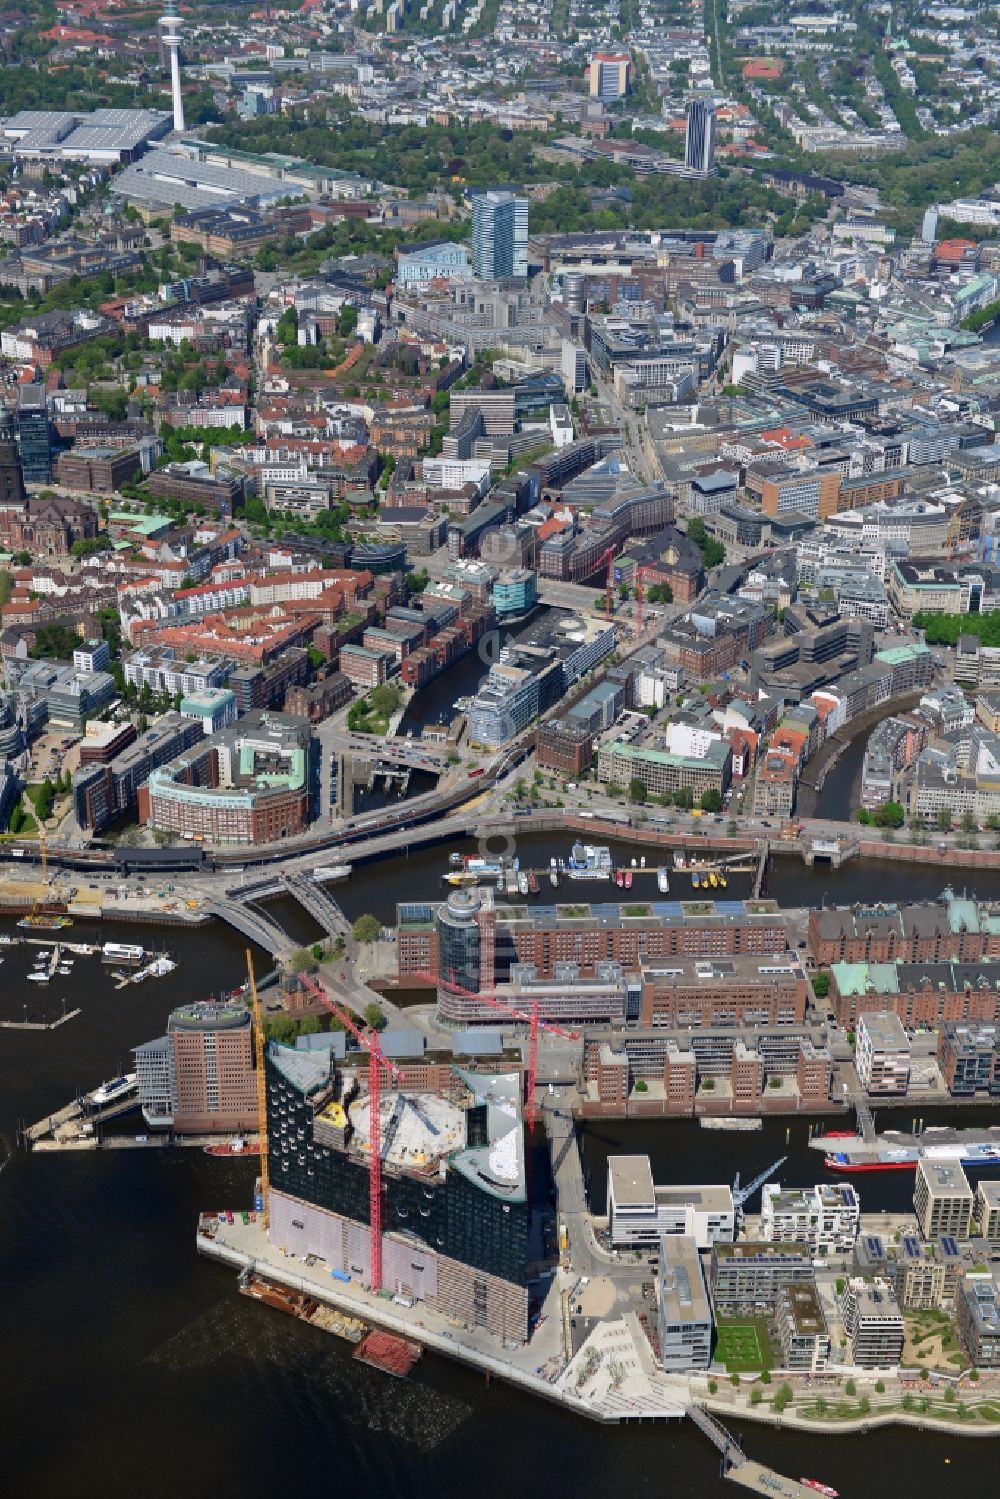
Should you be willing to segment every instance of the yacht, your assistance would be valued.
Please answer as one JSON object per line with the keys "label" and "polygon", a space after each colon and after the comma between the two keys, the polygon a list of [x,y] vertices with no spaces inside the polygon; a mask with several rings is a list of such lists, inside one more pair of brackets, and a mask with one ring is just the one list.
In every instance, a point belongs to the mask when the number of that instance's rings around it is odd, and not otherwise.
{"label": "yacht", "polygon": [[658,889],[660,893],[669,893],[669,883],[668,872],[666,868],[662,866],[657,873],[657,877]]}

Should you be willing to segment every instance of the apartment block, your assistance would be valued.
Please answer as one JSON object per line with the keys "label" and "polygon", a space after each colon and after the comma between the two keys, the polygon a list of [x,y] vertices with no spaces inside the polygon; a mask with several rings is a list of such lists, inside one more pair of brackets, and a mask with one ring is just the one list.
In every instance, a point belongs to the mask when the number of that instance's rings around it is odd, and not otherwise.
{"label": "apartment block", "polygon": [[926,1239],[934,1240],[943,1235],[949,1235],[959,1240],[969,1238],[974,1197],[962,1167],[957,1163],[939,1163],[923,1158],[917,1164],[913,1203],[922,1235]]}
{"label": "apartment block", "polygon": [[713,1303],[716,1308],[773,1306],[782,1287],[799,1284],[814,1284],[814,1272],[811,1255],[806,1245],[800,1243],[777,1246],[747,1242],[729,1244],[715,1244],[712,1249],[710,1275]]}
{"label": "apartment block", "polygon": [[860,1203],[854,1188],[847,1183],[819,1183],[811,1188],[783,1188],[776,1184],[764,1184],[761,1203],[762,1237],[769,1242],[799,1242],[807,1244],[813,1252],[821,1255],[852,1250],[860,1229]]}
{"label": "apartment block", "polygon": [[830,1356],[830,1341],[826,1320],[815,1285],[807,1283],[784,1285],[779,1289],[775,1310],[775,1320],[781,1352],[781,1367],[790,1371],[812,1373],[825,1369]]}
{"label": "apartment block", "polygon": [[856,1035],[855,1063],[859,1081],[869,1095],[905,1095],[909,1084],[910,1068],[910,1044],[900,1021],[893,1012],[864,1012],[859,1019]]}
{"label": "apartment block", "polygon": [[904,1322],[894,1289],[888,1281],[880,1279],[869,1282],[853,1277],[848,1280],[843,1297],[843,1321],[850,1341],[853,1363],[864,1368],[891,1368],[899,1365],[904,1342]]}

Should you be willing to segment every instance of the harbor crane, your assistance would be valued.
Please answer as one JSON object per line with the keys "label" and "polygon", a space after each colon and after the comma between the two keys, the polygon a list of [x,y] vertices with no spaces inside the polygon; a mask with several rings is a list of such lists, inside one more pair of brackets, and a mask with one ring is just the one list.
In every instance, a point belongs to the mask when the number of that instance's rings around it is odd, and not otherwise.
{"label": "harbor crane", "polygon": [[380,1114],[383,1074],[387,1072],[398,1085],[402,1076],[399,1068],[382,1052],[374,1029],[369,1033],[362,1030],[349,1010],[332,999],[319,982],[301,973],[299,978],[306,990],[323,1004],[368,1052],[369,1164],[370,1289],[377,1294],[382,1288],[382,1221],[383,1197],[381,1119]]}
{"label": "harbor crane", "polygon": [[740,1173],[737,1171],[733,1184],[732,1191],[737,1227],[742,1226],[745,1216],[744,1209],[745,1205],[759,1188],[760,1188],[777,1172],[787,1159],[786,1155],[775,1162],[751,1181],[745,1188],[740,1185]]}
{"label": "harbor crane", "polygon": [[269,1223],[270,1197],[267,1111],[265,1061],[266,1039],[264,1035],[261,1008],[255,978],[252,950],[248,946],[246,953],[249,992],[251,1003],[254,1037],[256,1093],[257,1097],[262,1213],[263,1226],[266,1234]]}
{"label": "harbor crane", "polygon": [[541,1018],[537,999],[529,1001],[525,1008],[517,1008],[497,999],[493,993],[478,993],[466,990],[455,982],[454,977],[450,979],[424,971],[419,971],[414,976],[437,987],[441,987],[463,998],[487,1005],[529,1028],[529,1049],[525,1099],[525,1117],[528,1124],[529,1133],[533,1133],[537,1114],[536,1097],[538,1035],[542,1031],[570,1040],[579,1040],[578,1033]]}

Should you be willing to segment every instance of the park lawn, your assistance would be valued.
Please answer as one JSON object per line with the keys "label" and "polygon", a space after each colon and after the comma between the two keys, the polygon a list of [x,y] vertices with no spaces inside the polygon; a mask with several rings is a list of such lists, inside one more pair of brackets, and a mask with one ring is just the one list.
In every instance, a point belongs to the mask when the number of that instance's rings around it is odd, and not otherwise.
{"label": "park lawn", "polygon": [[717,1324],[717,1343],[715,1353],[715,1360],[726,1367],[730,1373],[758,1372],[772,1367],[773,1362],[766,1319],[762,1318],[720,1319]]}

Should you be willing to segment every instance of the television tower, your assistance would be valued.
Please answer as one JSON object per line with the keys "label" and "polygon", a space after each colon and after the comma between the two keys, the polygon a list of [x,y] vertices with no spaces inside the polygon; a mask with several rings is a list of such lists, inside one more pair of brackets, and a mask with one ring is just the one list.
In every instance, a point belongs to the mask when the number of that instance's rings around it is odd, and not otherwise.
{"label": "television tower", "polygon": [[164,44],[170,52],[171,90],[173,110],[173,127],[175,132],[185,132],[185,123],[181,88],[179,54],[181,42],[182,21],[171,3],[166,14],[160,18],[158,24],[162,34]]}

